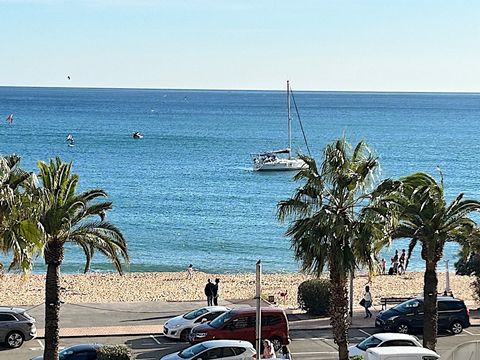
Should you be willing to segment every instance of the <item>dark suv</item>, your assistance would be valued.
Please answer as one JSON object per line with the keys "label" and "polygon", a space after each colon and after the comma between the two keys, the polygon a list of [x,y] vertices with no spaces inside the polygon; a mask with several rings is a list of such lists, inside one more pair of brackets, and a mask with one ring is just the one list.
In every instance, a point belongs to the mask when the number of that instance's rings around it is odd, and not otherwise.
{"label": "dark suv", "polygon": [[[418,297],[401,303],[390,309],[380,312],[376,318],[375,327],[380,327],[384,330],[391,330],[403,333],[407,333],[413,330],[423,328],[424,324],[424,304],[423,297]],[[470,326],[469,315],[469,311],[466,307],[464,301],[456,298],[445,296],[439,296],[437,300],[438,308],[438,330],[450,330],[453,334],[457,334],[461,333],[463,329]]]}

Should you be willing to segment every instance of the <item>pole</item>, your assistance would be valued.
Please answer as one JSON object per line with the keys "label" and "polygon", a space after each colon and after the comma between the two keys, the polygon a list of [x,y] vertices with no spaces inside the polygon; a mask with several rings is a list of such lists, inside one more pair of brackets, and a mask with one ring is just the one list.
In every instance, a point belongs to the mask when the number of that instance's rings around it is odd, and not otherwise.
{"label": "pole", "polygon": [[353,277],[353,270],[351,270],[349,274],[349,315],[351,319],[353,316]]}
{"label": "pole", "polygon": [[291,156],[291,141],[292,143],[291,136],[291,106],[290,101],[291,103],[290,87],[288,79],[287,81],[287,105],[288,125],[288,150],[289,148],[288,157],[290,160]]}
{"label": "pole", "polygon": [[450,292],[450,284],[449,275],[448,260],[446,260],[445,263],[446,268],[446,272],[445,277],[446,275],[445,282],[445,295],[448,295]]}
{"label": "pole", "polygon": [[256,264],[256,293],[255,297],[256,301],[256,349],[257,359],[260,359],[261,355],[260,353],[261,345],[261,275],[262,269],[261,260],[258,260]]}

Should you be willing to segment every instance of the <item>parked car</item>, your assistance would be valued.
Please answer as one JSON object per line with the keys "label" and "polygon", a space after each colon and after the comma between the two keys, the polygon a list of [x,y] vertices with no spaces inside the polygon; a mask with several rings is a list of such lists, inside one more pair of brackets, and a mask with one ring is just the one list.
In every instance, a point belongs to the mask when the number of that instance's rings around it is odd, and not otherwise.
{"label": "parked car", "polygon": [[[190,343],[196,343],[216,339],[233,339],[249,341],[253,344],[255,341],[255,331],[256,311],[255,307],[240,308],[233,309],[225,313],[208,323],[199,325],[192,329],[190,335]],[[267,307],[261,308],[262,314],[262,338],[270,340],[274,346],[276,352],[283,346],[290,344],[288,320],[285,313],[281,308]]]}
{"label": "parked car", "polygon": [[[423,297],[418,297],[399,304],[390,309],[381,312],[377,315],[375,325],[385,330],[392,330],[401,333],[406,333],[423,328],[424,324],[424,304]],[[463,329],[470,326],[469,311],[462,300],[447,296],[438,296],[438,330],[450,330],[453,334],[457,334],[461,333]]]}
{"label": "parked car", "polygon": [[189,339],[190,330],[195,326],[202,323],[210,321],[229,310],[229,308],[222,306],[209,306],[196,309],[179,316],[173,318],[167,321],[164,325],[163,333],[166,337],[180,339],[187,342]]}
{"label": "parked car", "polygon": [[368,349],[365,354],[364,360],[429,360],[435,360],[441,357],[433,351],[429,349],[418,347],[394,347],[377,347]]}
{"label": "parked car", "polygon": [[11,348],[18,348],[26,341],[33,339],[37,336],[35,320],[34,318],[27,314],[25,309],[19,308],[0,307],[0,342],[4,343]]}
{"label": "parked car", "polygon": [[211,340],[196,344],[191,346],[179,352],[167,355],[161,358],[161,360],[195,360],[199,359],[206,360],[212,359],[221,360],[253,360],[256,352],[251,343],[247,341],[237,340]]}
{"label": "parked car", "polygon": [[[59,352],[59,360],[97,360],[97,351],[101,345],[99,344],[78,344],[65,348]],[[39,356],[31,359],[32,360],[43,360],[43,356]]]}
{"label": "parked car", "polygon": [[358,356],[364,356],[367,349],[375,347],[407,346],[422,347],[422,345],[417,337],[411,335],[395,333],[379,333],[371,336],[365,339],[357,345],[351,346],[349,348],[349,357]]}

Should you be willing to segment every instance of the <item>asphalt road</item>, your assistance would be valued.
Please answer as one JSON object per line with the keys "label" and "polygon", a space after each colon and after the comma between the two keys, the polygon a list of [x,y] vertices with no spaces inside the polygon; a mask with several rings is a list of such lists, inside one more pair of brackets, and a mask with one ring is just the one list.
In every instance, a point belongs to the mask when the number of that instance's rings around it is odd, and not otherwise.
{"label": "asphalt road", "polygon": [[[125,344],[132,350],[139,360],[156,360],[166,354],[178,351],[185,348],[188,344],[169,339],[161,335],[153,334],[145,336],[130,336],[83,338],[70,338],[61,340],[62,347],[80,343],[92,342],[106,344]],[[331,330],[310,330],[308,331],[291,331],[292,342],[290,349],[295,360],[336,359],[336,347],[332,338]],[[26,360],[43,353],[43,339],[36,339],[25,343],[20,349],[7,349],[0,347],[0,360]],[[480,340],[480,327],[471,327],[459,335],[454,336],[447,333],[441,334],[438,339],[437,351],[440,355],[463,342],[474,340]],[[351,329],[349,334],[350,344],[356,344],[371,334],[379,331],[374,328],[367,328],[363,329]]]}

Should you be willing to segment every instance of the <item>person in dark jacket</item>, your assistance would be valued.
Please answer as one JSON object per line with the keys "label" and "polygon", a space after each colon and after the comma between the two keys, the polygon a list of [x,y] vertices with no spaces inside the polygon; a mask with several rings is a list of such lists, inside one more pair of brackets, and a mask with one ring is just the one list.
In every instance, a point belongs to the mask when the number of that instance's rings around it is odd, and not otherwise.
{"label": "person in dark jacket", "polygon": [[214,285],[211,281],[211,279],[208,279],[208,281],[205,287],[204,291],[207,298],[207,306],[212,306],[213,304],[213,289]]}
{"label": "person in dark jacket", "polygon": [[218,299],[219,283],[220,281],[217,277],[215,280],[215,285],[214,283],[212,288],[213,292],[213,303],[216,307],[218,304]]}

